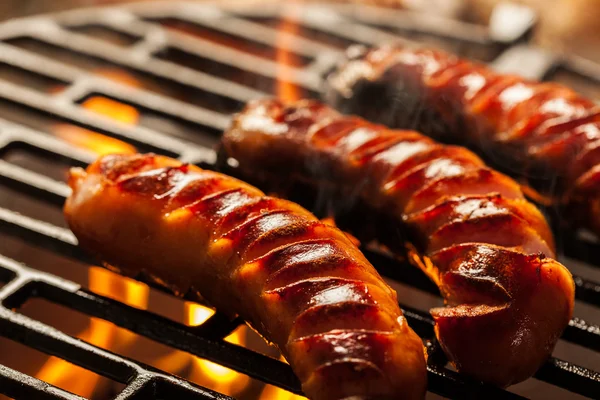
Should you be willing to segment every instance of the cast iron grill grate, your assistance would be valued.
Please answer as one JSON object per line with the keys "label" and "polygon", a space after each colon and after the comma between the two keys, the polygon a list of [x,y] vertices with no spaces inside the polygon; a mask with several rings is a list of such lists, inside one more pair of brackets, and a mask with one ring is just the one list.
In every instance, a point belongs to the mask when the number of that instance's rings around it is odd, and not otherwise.
{"label": "cast iron grill grate", "polygon": [[[220,9],[207,6],[174,3],[156,3],[119,8],[91,9],[0,24],[0,183],[59,208],[70,191],[65,183],[43,173],[9,161],[5,156],[15,149],[73,166],[84,166],[95,158],[94,154],[53,135],[49,127],[59,123],[73,125],[130,143],[141,151],[151,151],[210,168],[215,162],[214,146],[230,115],[250,99],[274,94],[279,76],[305,96],[319,96],[322,74],[333,65],[347,45],[354,43],[374,44],[391,40],[426,41],[493,64],[498,69],[517,71],[530,77],[548,79],[558,69],[588,83],[600,83],[600,67],[574,58],[560,58],[529,45],[526,37],[535,20],[525,9],[513,11],[522,23],[511,31],[459,22],[443,21],[404,11],[392,12],[370,7],[361,8],[304,6],[300,8]],[[20,313],[18,308],[31,298],[41,298],[110,322],[148,338],[211,361],[298,394],[300,385],[287,364],[223,340],[244,321],[228,319],[217,312],[199,327],[190,327],[96,294],[72,282],[32,268],[0,255],[0,281],[7,283],[0,289],[0,335],[127,385],[117,399],[179,398],[184,399],[221,399],[230,398],[74,338]],[[77,247],[76,240],[69,230],[6,208],[0,208],[0,232],[83,262],[93,261]],[[474,382],[449,369],[441,351],[432,340],[429,346],[429,391],[449,398],[522,398],[514,393]],[[534,377],[586,397],[600,394],[600,373],[552,357]],[[75,399],[82,398],[9,368],[0,366],[0,393],[16,398]],[[404,268],[381,254],[367,254],[384,276],[436,295],[436,289],[414,268]],[[92,97],[101,97],[135,107],[143,116],[137,125],[126,125],[94,113],[81,105]],[[561,338],[593,352],[600,350],[600,327],[575,317]],[[585,235],[561,235],[565,254],[597,268],[600,246]],[[583,277],[576,276],[577,302],[600,307],[600,285]],[[422,338],[433,339],[433,323],[428,313],[402,306],[411,325]],[[134,81],[114,81],[106,71],[124,71]],[[283,21],[295,21],[294,30],[283,34],[277,30]],[[281,60],[279,49],[285,49],[289,57]]]}

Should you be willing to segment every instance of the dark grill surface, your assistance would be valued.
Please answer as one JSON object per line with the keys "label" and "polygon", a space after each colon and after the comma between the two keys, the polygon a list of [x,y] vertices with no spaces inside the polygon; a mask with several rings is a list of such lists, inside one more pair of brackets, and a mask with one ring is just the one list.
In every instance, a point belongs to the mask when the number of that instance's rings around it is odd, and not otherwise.
{"label": "dark grill surface", "polygon": [[[527,44],[528,33],[536,20],[525,10],[513,11],[521,24],[508,31],[499,26],[483,27],[455,21],[441,21],[424,15],[345,6],[288,8],[220,9],[169,2],[108,9],[85,10],[0,24],[0,189],[7,188],[59,209],[70,190],[62,180],[66,166],[83,166],[95,159],[95,154],[56,136],[52,127],[61,124],[88,130],[129,143],[141,151],[151,151],[209,168],[216,162],[213,147],[229,120],[228,114],[239,109],[248,100],[274,93],[279,75],[305,96],[319,96],[322,74],[330,68],[347,45],[354,43],[374,44],[392,40],[416,41],[438,46],[493,64],[496,68],[542,79],[564,78],[578,90],[599,93],[600,69],[582,60],[554,56]],[[222,340],[244,321],[231,321],[218,313],[194,328],[93,293],[80,285],[32,268],[0,255],[0,322],[0,335],[45,353],[53,355],[126,385],[117,399],[221,399],[230,398],[74,338],[20,313],[19,308],[31,298],[41,298],[114,324],[161,343],[217,363],[292,392],[300,393],[299,384],[288,364]],[[448,398],[523,398],[515,393],[473,382],[449,369],[443,354],[434,342],[433,323],[428,313],[402,305],[410,324],[429,344],[429,391]],[[11,206],[0,209],[0,233],[84,263],[94,262],[77,247],[76,239],[62,224],[18,213],[18,201]],[[537,373],[535,378],[578,394],[596,398],[600,392],[600,373],[552,357]],[[78,399],[82,398],[9,368],[0,366],[0,393],[19,399]],[[594,272],[600,265],[600,246],[584,234],[556,232],[566,257]],[[437,296],[437,290],[415,268],[397,263],[382,254],[366,253],[384,276]],[[561,339],[578,345],[590,358],[599,357],[600,327],[574,317]],[[127,125],[87,110],[81,104],[98,97],[133,106],[141,113],[137,125]],[[600,285],[576,275],[578,305],[600,306]],[[277,35],[283,18],[297,22],[291,33]],[[41,160],[41,164],[18,162],[16,151]],[[105,71],[126,73],[130,80],[116,79]],[[288,49],[287,59],[278,61],[277,48]]]}

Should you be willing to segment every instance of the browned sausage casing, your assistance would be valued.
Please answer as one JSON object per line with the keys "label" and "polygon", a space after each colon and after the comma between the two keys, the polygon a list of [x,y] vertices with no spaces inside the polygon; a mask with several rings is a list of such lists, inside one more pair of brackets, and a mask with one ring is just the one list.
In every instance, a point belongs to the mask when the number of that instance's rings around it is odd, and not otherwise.
{"label": "browned sausage casing", "polygon": [[412,230],[414,242],[425,257],[420,266],[438,286],[448,307],[432,309],[438,339],[448,356],[460,371],[488,382],[504,386],[521,381],[532,375],[548,356],[571,317],[574,299],[574,282],[568,270],[555,260],[552,235],[542,214],[523,197],[518,184],[511,179],[489,168],[473,153],[460,147],[442,145],[416,132],[391,130],[355,117],[346,117],[315,101],[302,101],[288,106],[275,99],[251,102],[235,119],[231,128],[223,137],[223,146],[226,153],[238,160],[242,174],[270,179],[281,176],[323,182],[356,194],[362,201]]}
{"label": "browned sausage casing", "polygon": [[76,169],[71,172],[70,184],[73,190],[65,205],[65,217],[82,246],[127,274],[146,272],[180,292],[197,290],[218,309],[229,314],[239,314],[263,335],[281,349],[302,383],[304,392],[311,398],[327,400],[348,398],[423,399],[426,388],[426,369],[422,341],[409,327],[398,306],[396,295],[348,238],[335,227],[322,223],[306,210],[292,202],[266,196],[256,188],[228,176],[182,164],[172,159],[151,155],[113,155],[102,157],[85,170]]}
{"label": "browned sausage casing", "polygon": [[450,142],[475,146],[478,152],[511,174],[523,178],[526,184],[545,197],[545,201],[568,206],[570,222],[589,227],[600,234],[600,106],[558,83],[530,81],[516,76],[498,74],[482,64],[471,62],[441,51],[426,49],[416,49],[393,45],[387,45],[359,52],[352,48],[350,59],[329,77],[328,101],[337,108],[395,128],[415,129]]}

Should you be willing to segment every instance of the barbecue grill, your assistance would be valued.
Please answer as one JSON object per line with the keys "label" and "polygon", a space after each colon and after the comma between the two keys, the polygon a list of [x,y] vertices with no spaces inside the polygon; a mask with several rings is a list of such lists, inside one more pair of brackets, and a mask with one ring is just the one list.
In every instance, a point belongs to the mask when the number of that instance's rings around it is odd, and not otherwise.
{"label": "barbecue grill", "polygon": [[[86,263],[95,262],[77,247],[77,240],[58,218],[43,211],[49,208],[59,210],[70,190],[62,180],[65,167],[88,165],[97,155],[57,131],[62,125],[127,143],[144,152],[151,151],[212,169],[217,158],[213,148],[230,118],[246,101],[274,94],[282,85],[304,96],[319,97],[323,74],[332,68],[347,46],[356,42],[368,45],[389,41],[423,42],[489,63],[501,71],[519,73],[531,78],[568,80],[575,89],[595,91],[600,87],[600,67],[581,59],[551,54],[528,43],[535,16],[526,8],[503,7],[492,21],[508,18],[519,22],[506,29],[499,23],[483,26],[405,11],[391,11],[369,6],[274,6],[222,8],[207,5],[167,2],[73,11],[12,21],[0,25],[0,235],[0,241],[17,238],[30,246]],[[98,294],[73,282],[4,256],[10,249],[0,243],[0,336],[65,360],[125,385],[116,399],[226,399],[230,397],[73,337],[21,313],[20,308],[30,299],[39,298],[111,323],[168,346],[208,360],[293,393],[302,393],[298,381],[286,363],[223,339],[244,322],[216,313],[199,326],[189,326]],[[401,304],[411,326],[428,344],[429,392],[448,398],[523,398],[517,393],[474,382],[452,370],[434,339],[433,321],[423,307]],[[600,244],[584,232],[566,232],[556,217],[556,235],[569,267],[583,264],[588,277],[576,276],[576,316],[600,306],[600,285],[592,281],[600,264]],[[596,398],[600,393],[600,373],[568,361],[551,357],[534,377],[543,394],[560,387],[558,399],[571,394]],[[19,399],[78,399],[82,397],[0,364],[0,393]],[[414,268],[377,252],[365,250],[368,257],[386,278],[437,296],[437,289]],[[600,327],[581,318],[573,318],[561,340],[578,345],[582,360],[597,358],[600,347]],[[135,125],[105,117],[85,106],[94,98],[135,108],[140,116]],[[14,193],[37,200],[38,206],[8,197]],[[125,73],[131,80],[114,79],[114,71]],[[139,281],[151,283],[145,276],[137,276]],[[293,27],[282,32],[282,25]]]}

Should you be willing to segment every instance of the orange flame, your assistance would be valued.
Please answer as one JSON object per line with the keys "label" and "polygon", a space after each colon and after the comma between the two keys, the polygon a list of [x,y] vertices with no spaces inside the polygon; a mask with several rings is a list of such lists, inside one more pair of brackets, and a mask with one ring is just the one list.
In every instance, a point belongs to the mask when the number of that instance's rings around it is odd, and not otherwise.
{"label": "orange flame", "polygon": [[288,50],[291,39],[291,35],[297,34],[299,30],[298,22],[285,18],[279,23],[278,30],[279,33],[277,37],[276,44],[277,51],[276,55],[276,59],[278,67],[277,76],[277,84],[276,91],[277,97],[286,102],[292,102],[300,99],[301,96],[299,88],[295,84],[291,83],[291,78],[293,71],[288,67],[294,64],[293,62],[296,55]]}
{"label": "orange flame", "polygon": [[[297,395],[275,386],[269,385],[265,385],[265,386],[260,396],[259,400],[307,400],[307,398],[303,396]],[[286,363],[287,362],[283,356],[279,359]]]}
{"label": "orange flame", "polygon": [[[191,375],[192,379],[221,393],[232,396],[240,393],[247,387],[250,382],[250,378],[246,375],[237,372],[209,361],[194,357],[194,369]],[[188,323],[193,326],[201,324],[214,314],[213,310],[194,303],[189,303],[188,314]],[[224,339],[228,342],[239,345],[245,344],[245,335],[242,327],[236,330]]]}
{"label": "orange flame", "polygon": [[[103,295],[142,309],[147,307],[149,292],[148,287],[142,284],[122,277],[101,268],[94,267],[89,270],[88,278],[90,290],[98,294]],[[50,357],[35,376],[42,380],[87,398],[92,395],[98,382],[99,376],[91,372],[72,365],[61,359],[54,357]],[[94,152],[99,155],[111,153],[136,152],[135,148],[129,144],[74,125],[59,123],[54,128],[54,133],[59,137],[77,146]],[[116,352],[130,345],[135,338],[133,333],[123,330],[117,330],[112,323],[96,318],[90,318],[89,326],[76,337],[102,348],[109,348]],[[135,108],[104,97],[95,96],[86,100],[82,105],[86,109],[125,124],[133,125],[139,122],[139,113]],[[105,73],[100,73],[112,79],[129,84],[138,84],[125,74]]]}
{"label": "orange flame", "polygon": [[[89,371],[71,364],[62,359],[51,356],[36,374],[36,378],[62,388],[86,398],[91,397],[98,382],[99,376]],[[89,327],[76,336],[82,340],[100,347],[106,347],[114,340],[114,328],[109,322],[91,317]]]}
{"label": "orange flame", "polygon": [[[72,365],[64,360],[51,356],[46,363],[42,366],[36,375],[37,378],[87,398],[92,395],[100,377],[94,373]],[[107,296],[139,308],[146,308],[149,289],[143,284],[123,278],[101,268],[94,267],[89,270],[89,280],[90,290],[96,293]],[[85,330],[77,335],[78,338],[101,348],[110,348],[114,351],[118,351],[128,345],[134,338],[134,334],[124,330],[119,330],[110,322],[96,318],[90,318],[90,324]]]}
{"label": "orange flame", "polygon": [[307,400],[307,398],[287,391],[278,387],[270,385],[266,385],[261,394],[259,399],[262,400]]}
{"label": "orange flame", "polygon": [[[54,132],[57,136],[68,142],[85,149],[90,150],[99,155],[114,153],[132,153],[136,151],[135,147],[120,140],[91,131],[74,125],[61,123],[55,127]],[[139,111],[135,108],[129,105],[101,96],[93,96],[84,101],[81,106],[89,111],[96,113],[127,125],[136,125],[139,121]],[[126,85],[138,87],[142,85],[132,77],[126,73],[118,70],[100,70],[97,74]]]}

